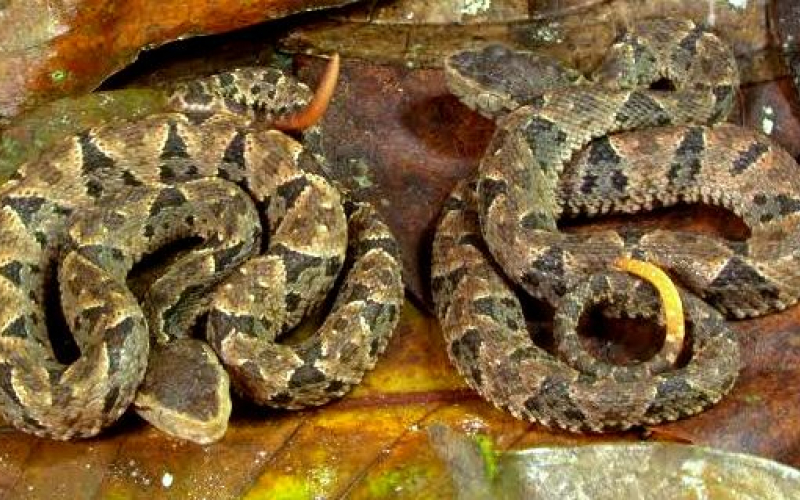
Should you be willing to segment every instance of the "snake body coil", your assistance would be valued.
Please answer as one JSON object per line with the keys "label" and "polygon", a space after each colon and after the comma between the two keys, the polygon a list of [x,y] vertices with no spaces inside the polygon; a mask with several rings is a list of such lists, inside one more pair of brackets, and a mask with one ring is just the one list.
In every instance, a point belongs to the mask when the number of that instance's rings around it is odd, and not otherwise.
{"label": "snake body coil", "polygon": [[[317,157],[296,140],[265,125],[306,104],[309,90],[281,73],[270,69],[240,71],[181,86],[173,95],[173,104],[184,112],[154,115],[141,120],[111,124],[78,134],[20,170],[0,191],[0,410],[6,419],[25,432],[60,439],[92,436],[117,419],[135,399],[138,412],[166,432],[199,442],[214,441],[224,433],[230,411],[229,372],[236,391],[260,404],[292,408],[321,404],[346,392],[377,361],[399,317],[403,291],[396,242],[371,205],[346,201],[327,180],[298,166],[314,164]],[[197,244],[175,256],[147,280],[143,292],[133,295],[127,281],[135,264],[159,248],[189,239]],[[290,344],[278,343],[278,337],[324,306],[326,290],[336,283],[342,266],[349,268],[327,317],[314,335]],[[48,293],[60,283],[61,308],[79,351],[76,359],[59,360],[50,341],[54,324]]]}
{"label": "snake body coil", "polygon": [[[739,369],[739,348],[734,335],[702,298],[730,316],[743,317],[764,314],[795,303],[799,294],[800,178],[797,165],[788,154],[758,133],[718,122],[727,116],[739,81],[732,53],[717,37],[688,21],[661,19],[641,22],[615,43],[591,81],[536,55],[495,46],[455,54],[445,63],[450,87],[465,103],[498,120],[497,130],[480,164],[477,183],[461,183],[446,206],[434,243],[433,287],[437,310],[450,350],[451,359],[474,388],[497,405],[521,417],[574,430],[604,430],[659,423],[695,413],[720,399],[732,386]],[[581,315],[588,306],[604,302],[616,311],[633,316],[656,316],[659,308],[654,290],[636,278],[609,270],[619,257],[631,257],[655,263],[673,273],[688,290],[683,292],[692,339],[690,360],[672,369],[654,369],[655,364],[618,366],[596,360],[565,339],[573,338]],[[638,212],[656,207],[699,202],[723,206],[741,217],[752,233],[746,241],[726,241],[695,233],[636,229],[571,234],[558,231],[557,222],[564,216]],[[527,331],[520,305],[504,275],[520,289],[555,306],[556,357],[533,342]],[[541,71],[546,81],[537,84],[531,71]]]}

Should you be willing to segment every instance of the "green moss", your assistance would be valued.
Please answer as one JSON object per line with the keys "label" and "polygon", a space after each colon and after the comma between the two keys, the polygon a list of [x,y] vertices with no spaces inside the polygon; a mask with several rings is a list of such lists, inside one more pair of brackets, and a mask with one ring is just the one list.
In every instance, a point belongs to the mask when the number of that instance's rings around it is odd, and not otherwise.
{"label": "green moss", "polygon": [[69,76],[69,71],[62,69],[58,69],[50,72],[50,77],[53,82],[57,84],[63,83]]}
{"label": "green moss", "polygon": [[371,498],[396,498],[401,491],[407,496],[410,493],[418,490],[431,478],[431,472],[423,467],[415,466],[409,467],[391,469],[383,472],[368,480],[367,486]]}
{"label": "green moss", "polygon": [[489,481],[493,481],[497,475],[498,469],[498,452],[495,447],[494,443],[489,436],[479,434],[472,437],[477,446],[484,462],[486,477]]}
{"label": "green moss", "polygon": [[244,498],[251,500],[309,500],[313,498],[312,494],[313,490],[311,483],[307,480],[301,477],[292,475],[277,477],[268,489],[263,489],[251,490]]}

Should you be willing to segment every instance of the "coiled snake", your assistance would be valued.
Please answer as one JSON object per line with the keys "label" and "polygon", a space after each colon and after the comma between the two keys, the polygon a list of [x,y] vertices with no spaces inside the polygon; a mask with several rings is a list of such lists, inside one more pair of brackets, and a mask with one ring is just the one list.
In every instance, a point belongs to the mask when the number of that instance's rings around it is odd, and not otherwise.
{"label": "coiled snake", "polygon": [[[230,412],[229,377],[237,391],[258,404],[287,408],[321,404],[348,391],[377,360],[398,320],[403,293],[397,243],[370,204],[347,201],[326,179],[299,166],[314,166],[317,155],[269,123],[286,130],[309,127],[309,115],[324,109],[326,97],[312,100],[307,113],[295,112],[309,100],[309,90],[276,70],[243,70],[184,85],[173,94],[173,104],[184,112],[154,115],[141,120],[111,124],[71,137],[36,161],[22,166],[0,193],[0,412],[20,430],[57,439],[92,436],[117,419],[135,399],[138,412],[166,432],[199,442],[214,441],[224,433]],[[137,299],[125,280],[135,264],[164,246],[187,241],[195,243],[190,250],[176,253],[166,267],[161,266]],[[59,285],[62,310],[79,351],[75,359],[59,359],[51,344],[59,308],[48,304],[49,291]],[[276,341],[281,334],[321,307],[331,309],[316,334],[287,344]],[[337,67],[333,62],[319,93],[332,92]],[[339,280],[342,288],[326,307],[325,292]],[[200,330],[208,343],[192,333]]]}
{"label": "coiled snake", "polygon": [[[739,78],[732,52],[716,36],[686,20],[657,19],[639,22],[612,46],[591,81],[546,59],[494,45],[454,54],[445,63],[449,86],[466,104],[497,120],[497,130],[480,163],[477,181],[460,183],[446,204],[434,243],[432,283],[436,307],[454,364],[473,388],[496,405],[520,417],[577,431],[617,429],[677,419],[698,412],[720,399],[733,385],[740,366],[738,342],[719,314],[703,301],[734,317],[756,316],[794,304],[800,292],[799,260],[800,175],[793,159],[762,134],[721,122],[731,109]],[[575,330],[585,308],[604,302],[611,310],[633,316],[656,316],[660,307],[652,288],[634,277],[611,270],[611,264],[621,256],[648,261],[670,271],[688,290],[683,292],[691,338],[688,361],[666,367],[658,355],[647,362],[621,366],[595,359],[578,343]],[[699,202],[725,207],[741,218],[751,231],[747,241],[730,241],[688,232],[630,229],[573,234],[559,231],[557,221],[564,216],[638,212],[656,207]],[[520,289],[555,306],[555,354],[537,345],[528,333],[521,305],[514,292]]]}

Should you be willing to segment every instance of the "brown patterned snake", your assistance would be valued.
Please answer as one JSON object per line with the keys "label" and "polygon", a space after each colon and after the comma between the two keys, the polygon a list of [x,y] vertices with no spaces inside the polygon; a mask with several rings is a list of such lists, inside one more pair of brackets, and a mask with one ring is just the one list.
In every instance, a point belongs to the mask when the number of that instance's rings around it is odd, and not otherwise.
{"label": "brown patterned snake", "polygon": [[[793,159],[763,135],[728,124],[713,125],[728,116],[738,80],[733,55],[717,37],[687,21],[661,19],[640,22],[614,45],[591,81],[533,54],[495,46],[454,54],[445,62],[450,89],[467,104],[498,120],[497,130],[481,162],[477,182],[460,184],[447,203],[434,241],[433,288],[437,310],[454,364],[477,392],[518,417],[575,430],[607,430],[668,421],[696,413],[720,399],[734,383],[740,366],[738,342],[719,314],[697,296],[729,315],[740,317],[760,315],[795,304],[800,290],[798,222],[800,218],[800,175]],[[611,263],[623,256],[652,262],[667,270],[692,292],[682,291],[691,340],[685,361],[669,367],[658,359],[622,366],[595,359],[582,346],[575,331],[583,311],[599,303],[630,316],[655,316],[659,307],[652,288],[637,278],[611,270]],[[635,213],[656,207],[699,202],[722,206],[739,216],[751,231],[747,241],[730,241],[694,233],[631,228],[566,234],[556,227],[560,217],[606,213]],[[555,354],[532,342],[516,292],[522,290],[555,306]]]}
{"label": "brown patterned snake", "polygon": [[[224,433],[230,411],[228,372],[235,390],[259,404],[288,408],[322,404],[345,393],[377,361],[399,317],[403,291],[396,242],[371,205],[345,200],[323,177],[300,168],[317,162],[313,152],[275,127],[294,130],[308,127],[323,110],[335,83],[339,59],[335,57],[319,93],[305,112],[295,111],[307,103],[309,90],[274,69],[243,70],[184,85],[172,96],[178,112],[107,125],[71,137],[34,162],[24,165],[0,193],[0,411],[16,428],[41,436],[62,439],[92,436],[117,419],[135,399],[138,412],[165,432],[199,442],[214,441]],[[187,240],[195,245],[177,253],[148,280],[141,298],[133,295],[125,279],[139,260],[165,246]],[[59,359],[51,343],[61,310],[79,351],[73,359]],[[286,344],[279,337],[319,308],[330,310],[316,333]],[[62,304],[49,305],[49,291],[59,283]],[[326,290],[340,281],[336,298],[325,305]]]}

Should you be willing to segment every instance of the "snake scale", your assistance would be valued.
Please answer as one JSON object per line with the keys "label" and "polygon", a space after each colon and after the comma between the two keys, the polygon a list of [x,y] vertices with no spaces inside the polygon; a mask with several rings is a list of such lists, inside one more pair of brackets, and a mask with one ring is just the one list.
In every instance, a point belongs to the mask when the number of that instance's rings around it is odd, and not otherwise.
{"label": "snake scale", "polygon": [[[288,409],[321,404],[340,396],[361,379],[385,347],[399,317],[403,294],[397,243],[371,204],[350,200],[318,173],[320,154],[270,124],[302,129],[310,124],[297,122],[311,95],[305,86],[274,69],[245,69],[183,84],[172,93],[172,105],[179,111],[105,125],[70,137],[35,161],[22,166],[0,192],[0,410],[6,420],[25,432],[57,439],[91,437],[113,422],[133,403],[142,416],[167,433],[202,443],[216,440],[224,434],[231,409],[230,388],[258,404]],[[164,249],[173,248],[134,294],[131,280],[137,264]],[[283,342],[281,337],[309,314],[328,313],[315,333]],[[54,347],[67,326],[78,349],[69,360]],[[328,288],[338,286],[336,298],[325,298]],[[60,302],[51,298],[54,288],[60,288]],[[307,108],[321,107],[315,97]]]}
{"label": "snake scale", "polygon": [[[454,54],[445,61],[449,89],[470,107],[497,120],[497,129],[480,163],[477,180],[460,182],[446,204],[433,242],[432,290],[451,360],[473,388],[497,406],[521,418],[576,431],[603,431],[655,424],[694,414],[717,402],[734,385],[741,363],[737,340],[720,313],[739,318],[760,315],[794,305],[800,292],[800,172],[792,157],[760,133],[724,123],[739,84],[735,60],[729,48],[711,32],[686,20],[652,19],[636,23],[614,43],[591,79],[541,56],[496,45]],[[658,355],[645,362],[617,365],[591,356],[576,332],[585,310],[600,306],[613,315],[656,318],[660,308],[654,289],[642,280],[614,270],[611,264],[623,256],[655,263],[681,282],[690,341],[676,366],[664,366]],[[702,203],[724,207],[742,219],[751,233],[743,242],[690,232],[629,228],[565,234],[556,225],[564,217],[637,212],[686,203]],[[555,308],[553,349],[544,349],[540,331],[528,332],[518,292],[549,302]]]}

